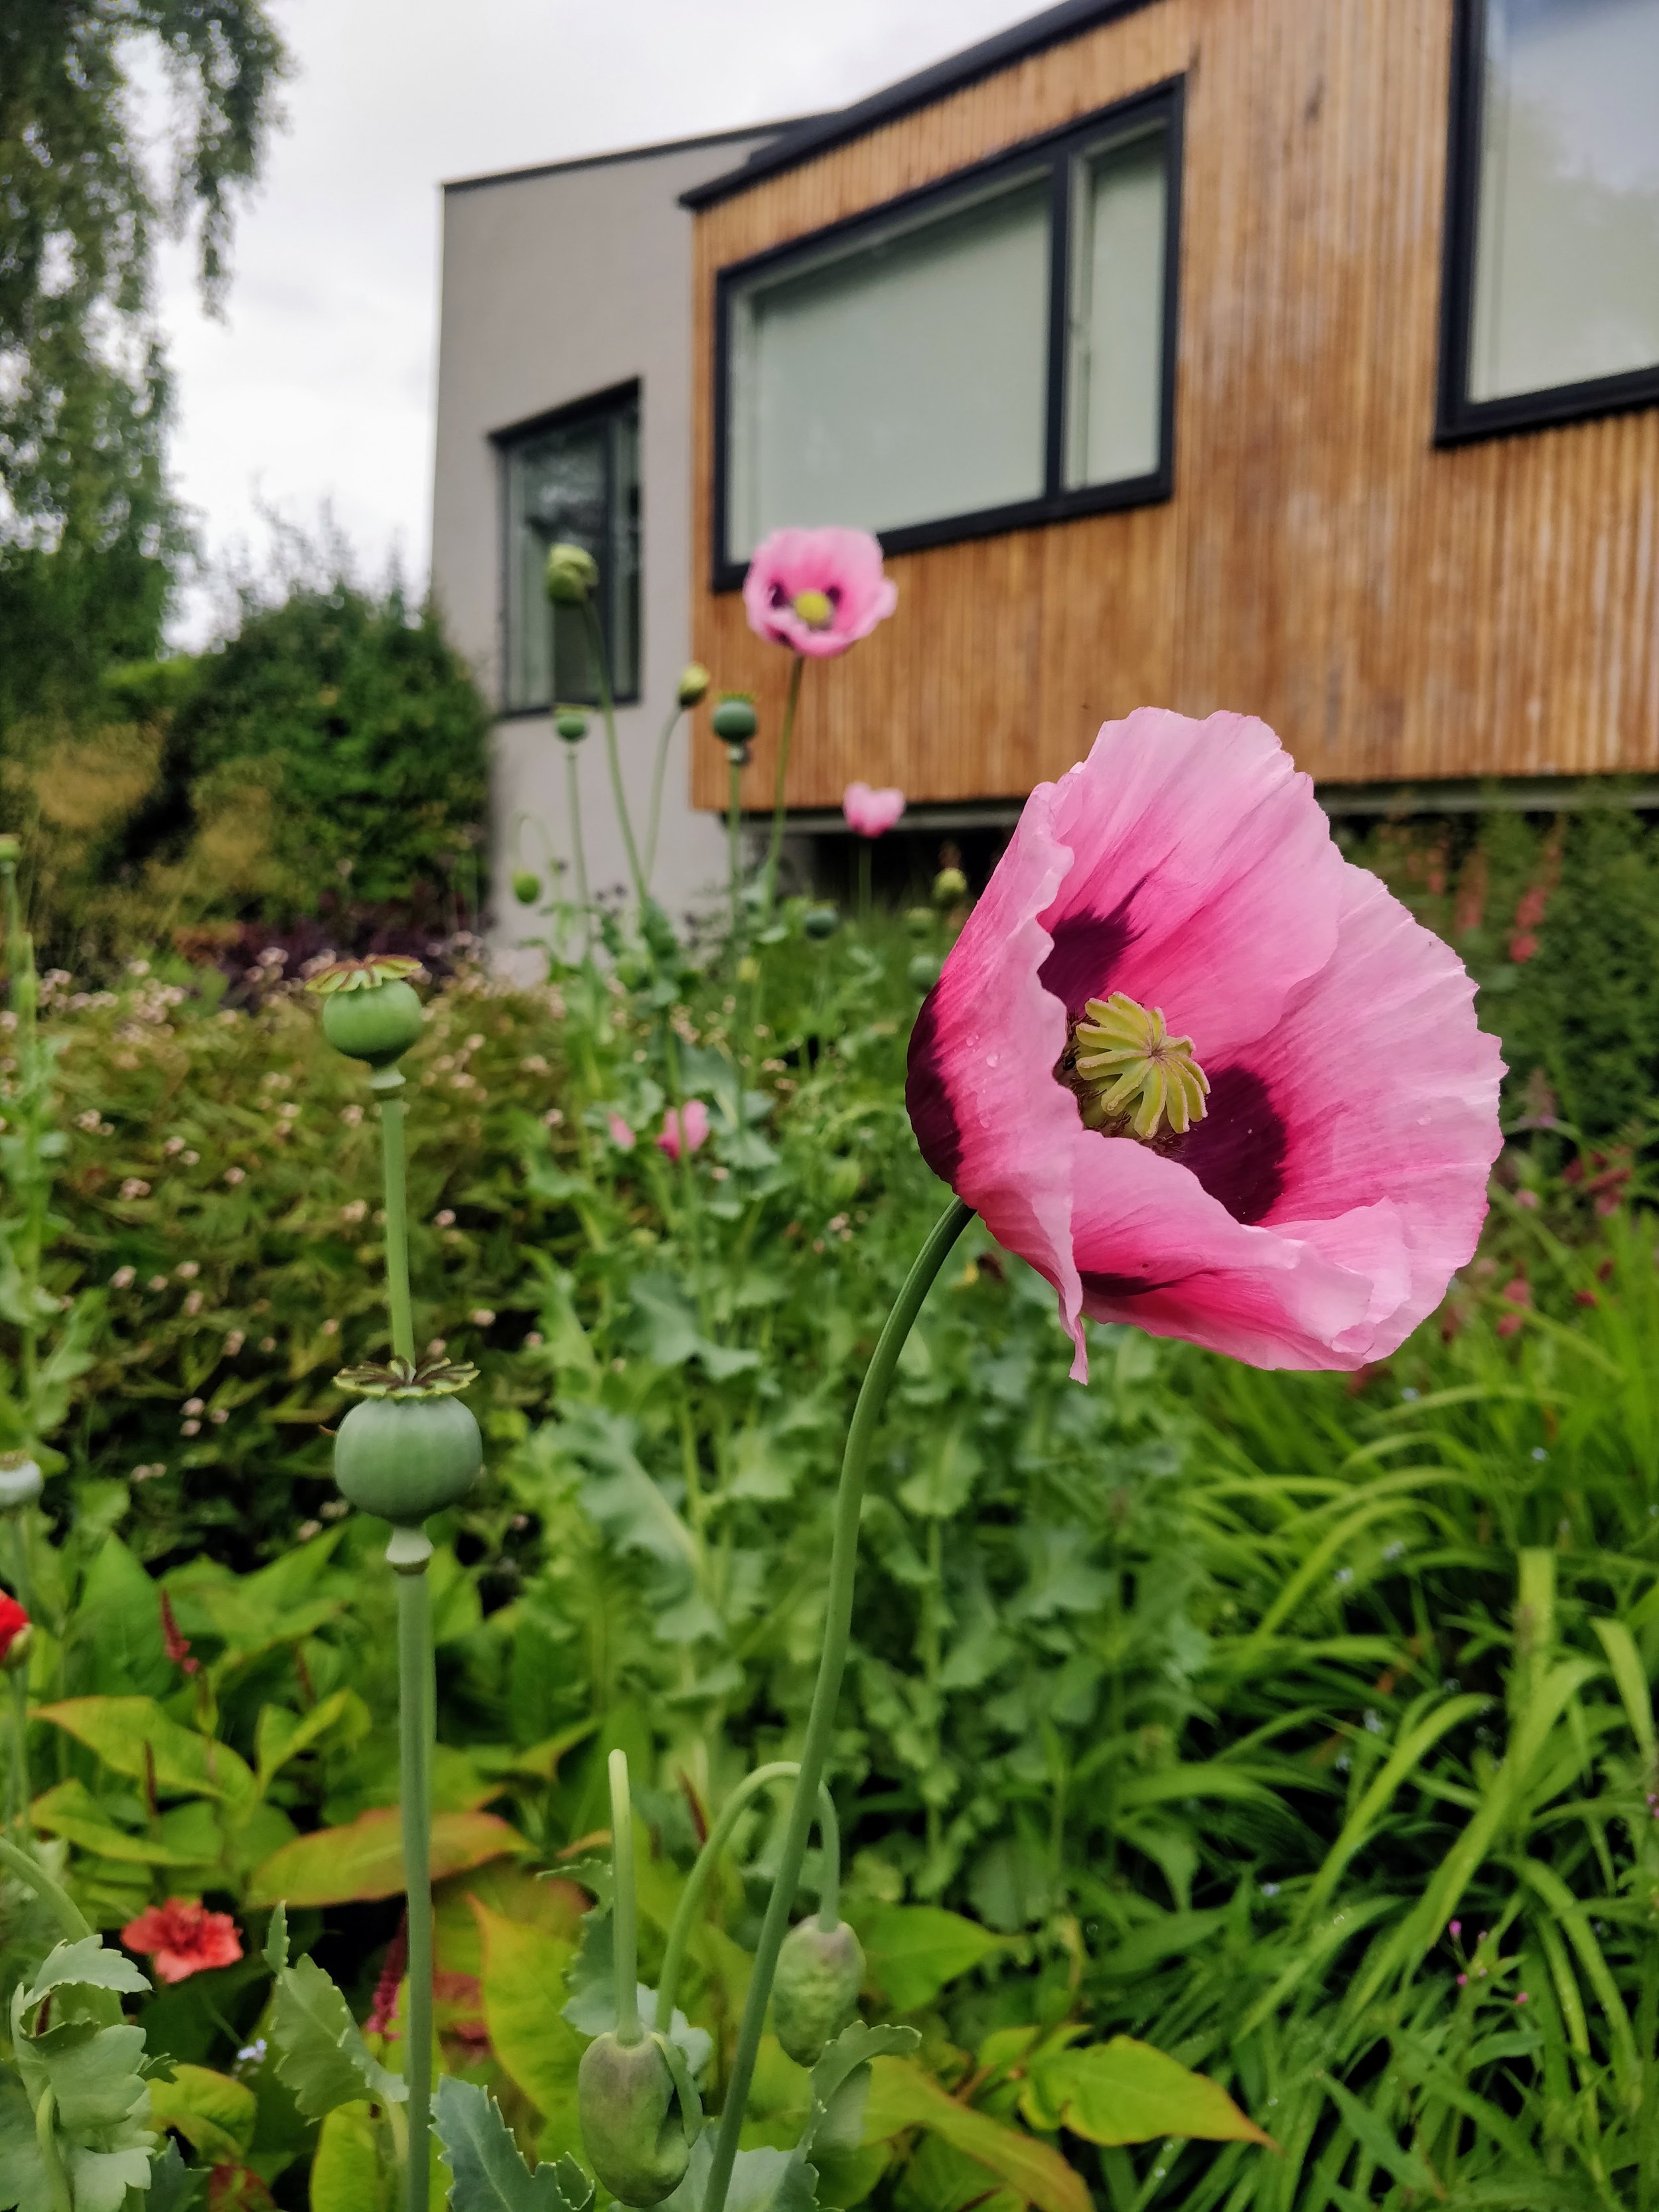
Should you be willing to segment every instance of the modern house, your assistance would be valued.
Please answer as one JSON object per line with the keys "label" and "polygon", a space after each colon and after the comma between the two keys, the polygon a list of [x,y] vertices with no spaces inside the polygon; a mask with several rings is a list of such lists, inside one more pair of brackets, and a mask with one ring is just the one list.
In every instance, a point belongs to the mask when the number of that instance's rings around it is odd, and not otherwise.
{"label": "modern house", "polygon": [[[1143,702],[1252,710],[1271,720],[1334,805],[1469,803],[1492,782],[1553,805],[1582,779],[1659,769],[1659,0],[1069,0],[854,107],[765,135],[741,160],[715,161],[683,193],[693,225],[690,327],[678,333],[690,447],[644,468],[644,533],[678,537],[690,479],[690,642],[724,685],[759,694],[763,729],[745,800],[767,802],[787,657],[749,634],[737,589],[753,545],[779,523],[843,522],[879,532],[900,589],[900,614],[843,660],[810,673],[787,791],[799,827],[825,823],[851,777],[902,785],[921,823],[1004,818],[1034,781],[1071,765],[1103,719]],[[535,358],[520,271],[496,266],[514,307],[492,324],[521,366]],[[696,808],[725,802],[725,761],[700,732],[690,782]],[[579,311],[600,314],[629,258],[617,252]],[[511,608],[477,604],[475,633],[512,634]],[[446,357],[476,343],[450,316],[446,247]],[[560,389],[544,406],[580,397],[554,346]],[[493,526],[515,529],[506,490]]]}

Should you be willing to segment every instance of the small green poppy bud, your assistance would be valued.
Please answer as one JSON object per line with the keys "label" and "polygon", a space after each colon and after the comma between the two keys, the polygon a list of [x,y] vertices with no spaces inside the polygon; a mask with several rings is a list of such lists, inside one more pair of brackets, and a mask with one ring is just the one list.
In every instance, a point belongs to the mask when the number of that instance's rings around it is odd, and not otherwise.
{"label": "small green poppy bud", "polygon": [[825,940],[834,934],[839,925],[840,917],[837,909],[832,906],[822,905],[809,909],[802,917],[802,930],[808,938],[818,941]]}
{"label": "small green poppy bud", "polygon": [[568,744],[574,744],[582,742],[588,732],[589,723],[587,715],[577,708],[565,708],[558,710],[555,718],[555,726],[557,735]]}
{"label": "small green poppy bud", "polygon": [[468,1408],[454,1395],[366,1396],[346,1413],[335,1437],[334,1475],[341,1494],[359,1509],[398,1524],[415,1525],[459,1500],[468,1492],[482,1468],[482,1442],[477,1423]]}
{"label": "small green poppy bud", "polygon": [[968,882],[962,870],[955,866],[947,866],[941,869],[936,876],[932,889],[933,902],[936,908],[945,911],[961,903],[968,896]]}
{"label": "small green poppy bud", "polygon": [[548,555],[545,573],[547,597],[557,605],[582,606],[589,600],[599,582],[599,570],[593,557],[586,550],[568,542],[555,544]]}
{"label": "small green poppy bud", "polygon": [[710,689],[712,679],[709,671],[701,664],[694,662],[689,665],[683,672],[678,684],[677,696],[679,705],[685,708],[693,708],[702,702]]}
{"label": "small green poppy bud", "polygon": [[651,2033],[628,2045],[610,2031],[597,2037],[582,2054],[578,2070],[578,2111],[584,2146],[597,2179],[623,2204],[649,2208],[671,2194],[685,2175],[701,2113],[687,2111],[683,2090],[691,2085],[684,2066],[671,2064],[665,2038]]}
{"label": "small green poppy bud", "polygon": [[814,2066],[827,2045],[854,2018],[865,1968],[864,1954],[854,1932],[844,1922],[826,1931],[815,1917],[793,1927],[781,1948],[772,1995],[773,2027],[785,2051],[804,2067]]}
{"label": "small green poppy bud", "polygon": [[531,871],[520,869],[514,873],[512,886],[515,898],[523,905],[532,906],[540,900],[542,894],[542,884],[539,878]]}
{"label": "small green poppy bud", "polygon": [[726,694],[717,702],[710,719],[714,735],[728,744],[745,746],[758,731],[758,717],[752,698],[742,694]]}
{"label": "small green poppy bud", "polygon": [[913,988],[924,994],[939,981],[942,964],[938,956],[928,953],[919,953],[911,958],[907,966],[907,976]]}
{"label": "small green poppy bud", "polygon": [[908,933],[915,940],[924,941],[932,936],[934,927],[934,916],[930,908],[915,907],[906,910],[905,922]]}

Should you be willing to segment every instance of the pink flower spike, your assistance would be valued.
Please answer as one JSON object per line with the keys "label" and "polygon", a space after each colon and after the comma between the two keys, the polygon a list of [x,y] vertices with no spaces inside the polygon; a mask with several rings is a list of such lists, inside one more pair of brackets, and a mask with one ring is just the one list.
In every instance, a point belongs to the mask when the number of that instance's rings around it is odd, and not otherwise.
{"label": "pink flower spike", "polygon": [[896,606],[896,586],[884,575],[880,544],[866,532],[829,526],[817,529],[782,528],[768,537],[752,557],[743,589],[749,624],[757,635],[811,658],[836,657],[870,634]]}
{"label": "pink flower spike", "polygon": [[1449,1923],[1448,1933],[1451,1938],[1455,1939],[1461,1936],[1462,1929],[1461,1919],[1454,1919]]}
{"label": "pink flower spike", "polygon": [[874,840],[895,826],[906,810],[905,794],[896,787],[874,788],[860,780],[848,785],[843,795],[842,811],[849,828],[859,836]]}
{"label": "pink flower spike", "polygon": [[655,1139],[658,1148],[676,1162],[681,1158],[683,1135],[685,1152],[694,1154],[706,1143],[709,1132],[709,1116],[704,1103],[694,1097],[687,1102],[682,1112],[672,1108],[666,1112],[663,1128]]}
{"label": "pink flower spike", "polygon": [[611,1143],[624,1152],[632,1152],[637,1141],[635,1133],[630,1126],[620,1114],[612,1111],[608,1117],[608,1132]]}
{"label": "pink flower spike", "polygon": [[1264,1368],[1356,1370],[1389,1357],[1440,1303],[1452,1274],[1471,1257],[1486,1211],[1488,1170],[1498,1151],[1498,1045],[1476,1026],[1473,986],[1460,961],[1369,873],[1343,860],[1311,787],[1265,724],[1225,713],[1202,722],[1146,708],[1102,730],[1088,757],[1055,783],[1038,786],[919,1015],[910,1042],[907,1103],[922,1154],[995,1237],[1052,1284],[1085,1379],[1084,1316],[1180,1338]]}

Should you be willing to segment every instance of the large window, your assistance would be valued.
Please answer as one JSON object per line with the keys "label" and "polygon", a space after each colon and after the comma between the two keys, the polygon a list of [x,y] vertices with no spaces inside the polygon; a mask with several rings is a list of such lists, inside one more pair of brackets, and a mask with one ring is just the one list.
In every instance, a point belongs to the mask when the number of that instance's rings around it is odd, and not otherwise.
{"label": "large window", "polygon": [[1440,411],[1443,438],[1517,428],[1659,398],[1659,0],[1459,0],[1448,205],[1447,296]]}
{"label": "large window", "polygon": [[714,567],[719,585],[735,584],[756,544],[778,526],[837,523],[878,531],[892,550],[1168,495],[1170,489],[1180,116],[1178,87],[1165,88],[902,202],[722,272],[720,282]]}
{"label": "large window", "polygon": [[503,702],[507,710],[544,709],[552,702],[594,703],[599,691],[586,620],[581,610],[552,606],[545,594],[546,555],[555,543],[574,542],[594,556],[601,577],[596,603],[615,695],[620,701],[638,697],[641,665],[639,392],[631,386],[498,436],[503,473],[505,537]]}

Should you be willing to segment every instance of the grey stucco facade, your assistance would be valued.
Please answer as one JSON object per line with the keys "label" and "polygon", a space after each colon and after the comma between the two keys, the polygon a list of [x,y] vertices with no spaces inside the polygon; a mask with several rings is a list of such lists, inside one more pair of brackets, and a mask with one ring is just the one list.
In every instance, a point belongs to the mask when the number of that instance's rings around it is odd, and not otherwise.
{"label": "grey stucco facade", "polygon": [[[644,812],[657,739],[691,648],[691,216],[678,204],[681,192],[738,164],[775,132],[764,130],[447,185],[444,192],[432,575],[451,634],[499,710],[501,698],[505,538],[498,433],[636,379],[640,384],[642,668],[640,699],[617,713],[623,770],[636,820]],[[498,943],[504,953],[538,929],[507,890],[517,860],[543,868],[542,824],[556,855],[568,858],[564,760],[546,713],[499,713],[494,733],[493,834]],[[654,889],[672,911],[688,907],[725,877],[725,851],[719,822],[690,808],[684,724],[671,763]],[[584,833],[593,890],[623,884],[628,873],[597,719],[579,757]]]}

